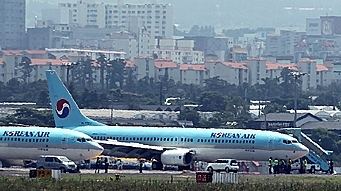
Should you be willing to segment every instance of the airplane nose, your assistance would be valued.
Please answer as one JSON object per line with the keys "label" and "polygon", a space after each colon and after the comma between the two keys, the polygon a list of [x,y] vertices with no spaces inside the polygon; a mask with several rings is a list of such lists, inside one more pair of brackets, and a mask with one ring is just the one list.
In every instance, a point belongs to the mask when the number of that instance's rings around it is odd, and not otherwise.
{"label": "airplane nose", "polygon": [[97,143],[93,142],[89,144],[91,145],[90,147],[91,155],[93,155],[88,158],[91,158],[99,155],[103,152],[104,148],[100,145]]}
{"label": "airplane nose", "polygon": [[300,150],[303,150],[301,151],[306,152],[307,155],[309,151],[309,149],[307,147],[302,144],[300,144]]}
{"label": "airplane nose", "polygon": [[304,145],[303,144],[299,144],[298,147],[298,152],[301,152],[299,153],[303,156],[302,157],[307,155],[309,153],[309,149]]}

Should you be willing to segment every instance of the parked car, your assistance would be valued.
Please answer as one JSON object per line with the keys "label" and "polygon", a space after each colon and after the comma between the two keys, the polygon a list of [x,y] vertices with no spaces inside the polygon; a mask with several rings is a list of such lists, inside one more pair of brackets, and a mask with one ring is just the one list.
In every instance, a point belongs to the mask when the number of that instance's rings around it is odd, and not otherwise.
{"label": "parked car", "polygon": [[233,159],[219,159],[212,163],[208,163],[206,170],[210,172],[217,171],[224,171],[228,173],[231,172],[237,173],[239,169],[238,163],[237,160]]}
{"label": "parked car", "polygon": [[78,169],[76,164],[65,156],[47,155],[43,155],[39,157],[36,164],[36,168],[39,169],[50,169],[61,170],[62,173],[70,172],[74,173],[79,172],[79,169]]}

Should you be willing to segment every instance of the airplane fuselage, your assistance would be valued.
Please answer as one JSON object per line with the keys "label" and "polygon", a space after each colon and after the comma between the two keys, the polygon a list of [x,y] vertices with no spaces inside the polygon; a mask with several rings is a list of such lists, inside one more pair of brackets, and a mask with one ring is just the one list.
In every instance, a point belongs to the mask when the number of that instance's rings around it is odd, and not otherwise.
{"label": "airplane fuselage", "polygon": [[[105,140],[109,139],[121,142],[139,143],[141,144],[166,147],[181,148],[187,148],[196,151],[195,158],[196,160],[213,161],[219,158],[234,158],[242,160],[268,160],[269,157],[284,159],[291,159],[293,160],[302,157],[306,154],[307,149],[298,143],[286,144],[282,140],[292,140],[295,139],[287,135],[275,132],[252,130],[226,129],[212,129],[190,128],[166,128],[144,127],[128,127],[106,126],[84,126],[73,129],[89,135],[96,140]],[[114,156],[126,156],[126,152],[121,153],[118,149]]]}
{"label": "airplane fuselage", "polygon": [[[52,128],[32,127],[0,127],[0,160],[8,163],[15,164],[19,160],[36,160],[41,155],[62,155],[67,157],[72,160],[81,160],[88,159],[97,155],[100,154],[103,149],[100,145],[92,141],[90,137],[82,133],[73,130]],[[82,137],[84,141],[82,143]]]}

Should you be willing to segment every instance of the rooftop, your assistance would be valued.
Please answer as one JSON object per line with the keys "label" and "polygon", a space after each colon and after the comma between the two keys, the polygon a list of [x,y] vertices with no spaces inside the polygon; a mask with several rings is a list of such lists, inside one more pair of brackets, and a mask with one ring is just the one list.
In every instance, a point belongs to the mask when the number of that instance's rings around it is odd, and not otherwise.
{"label": "rooftop", "polygon": [[204,65],[202,64],[180,64],[180,70],[189,70],[202,71],[206,71],[206,69]]}
{"label": "rooftop", "polygon": [[165,59],[156,59],[155,62],[155,67],[158,68],[176,68],[178,67],[176,63],[171,60]]}

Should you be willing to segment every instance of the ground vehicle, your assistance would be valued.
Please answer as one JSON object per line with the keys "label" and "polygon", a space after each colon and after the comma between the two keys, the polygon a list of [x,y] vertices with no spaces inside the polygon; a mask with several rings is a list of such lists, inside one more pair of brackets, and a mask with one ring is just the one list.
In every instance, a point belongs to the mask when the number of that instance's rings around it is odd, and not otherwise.
{"label": "ground vehicle", "polygon": [[47,155],[43,155],[38,158],[36,166],[37,169],[60,169],[62,173],[71,172],[79,172],[79,169],[78,169],[76,164],[65,156]]}
{"label": "ground vehicle", "polygon": [[213,163],[208,163],[206,170],[210,172],[217,171],[221,171],[232,172],[237,173],[239,169],[239,167],[237,161],[238,160],[232,159],[218,159]]}
{"label": "ground vehicle", "polygon": [[[312,164],[308,163],[305,170],[306,173],[315,173],[317,171],[321,171],[320,165],[318,164]],[[299,161],[297,161],[292,164],[291,165],[291,169],[292,171],[297,170],[300,172],[301,166],[301,162]]]}

